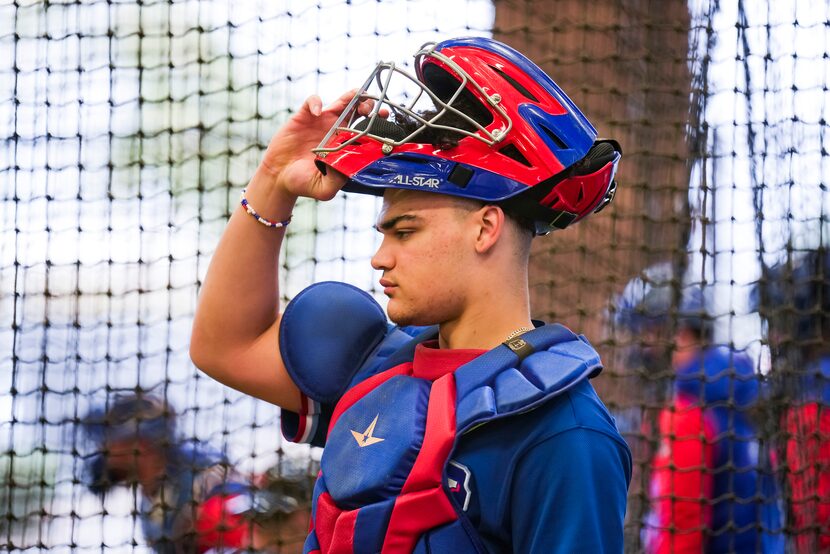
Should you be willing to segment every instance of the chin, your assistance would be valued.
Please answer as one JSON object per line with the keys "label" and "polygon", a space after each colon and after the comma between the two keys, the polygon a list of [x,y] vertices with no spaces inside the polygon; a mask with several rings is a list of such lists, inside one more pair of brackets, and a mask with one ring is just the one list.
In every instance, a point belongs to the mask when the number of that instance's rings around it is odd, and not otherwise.
{"label": "chin", "polygon": [[393,300],[391,300],[387,306],[387,313],[390,320],[397,325],[403,327],[413,325],[417,326],[424,325],[431,325],[433,322],[423,322],[425,318],[419,317],[418,313],[405,307],[401,306]]}
{"label": "chin", "polygon": [[390,310],[389,309],[388,314],[389,319],[395,324],[401,327],[409,326],[430,325],[425,323],[419,323],[417,318],[415,318],[408,314],[399,314]]}
{"label": "chin", "polygon": [[390,320],[397,325],[402,327],[407,326],[430,326],[439,324],[450,319],[446,317],[442,314],[427,310],[417,310],[407,306],[402,306],[392,301],[387,305],[387,314]]}

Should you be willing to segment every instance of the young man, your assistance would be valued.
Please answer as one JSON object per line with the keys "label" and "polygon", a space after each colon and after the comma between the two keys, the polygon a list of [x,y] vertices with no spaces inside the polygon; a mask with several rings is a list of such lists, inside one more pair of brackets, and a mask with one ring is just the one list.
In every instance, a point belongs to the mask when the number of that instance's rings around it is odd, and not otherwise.
{"label": "young man", "polygon": [[777,425],[777,446],[788,510],[788,530],[792,537],[791,550],[798,553],[829,552],[830,546],[830,254],[825,247],[795,254],[791,263],[781,263],[765,270],[764,278],[756,291],[755,301],[761,300],[760,310],[768,325],[768,336],[773,358],[771,380],[774,385],[772,399]]}
{"label": "young man", "polygon": [[160,553],[195,552],[244,546],[249,534],[249,527],[232,506],[248,493],[249,488],[231,468],[222,454],[206,447],[183,443],[177,440],[175,429],[176,413],[155,395],[126,394],[115,397],[108,405],[93,409],[84,419],[84,431],[95,447],[96,454],[87,459],[87,483],[92,491],[104,495],[113,485],[136,486],[141,495],[139,515],[145,538],[153,550]]}
{"label": "young man", "polygon": [[[530,322],[527,266],[532,237],[569,224],[601,208],[612,198],[619,147],[612,141],[597,141],[594,128],[550,78],[517,51],[490,39],[466,38],[425,45],[416,55],[414,77],[382,62],[358,92],[346,94],[325,110],[315,95],[275,135],[215,253],[202,290],[190,350],[198,367],[221,382],[281,406],[283,433],[291,439],[325,446],[305,552],[621,552],[626,491],[631,471],[630,451],[587,379],[601,371],[599,358],[586,340],[559,326]],[[370,296],[348,285],[322,282],[303,291],[280,314],[277,270],[280,245],[297,196],[329,200],[340,190],[384,195],[376,226],[384,238],[372,261],[388,299],[387,316],[398,326],[432,326],[413,337],[391,324]],[[409,95],[392,95],[395,78],[409,88]]]}
{"label": "young man", "polygon": [[[643,538],[645,551],[651,554],[670,553],[783,552],[783,526],[767,450],[760,449],[757,427],[751,416],[760,399],[760,381],[750,361],[744,354],[712,344],[712,323],[702,289],[697,286],[680,284],[668,262],[649,267],[642,276],[632,280],[617,300],[616,323],[640,341],[640,360],[647,370],[659,372],[660,349],[671,344],[669,365],[673,374],[671,398],[657,416],[657,429],[648,429],[648,421],[644,421],[642,436],[660,439],[651,461],[648,496],[650,509],[644,523]],[[673,311],[675,296],[679,299],[679,308]]]}

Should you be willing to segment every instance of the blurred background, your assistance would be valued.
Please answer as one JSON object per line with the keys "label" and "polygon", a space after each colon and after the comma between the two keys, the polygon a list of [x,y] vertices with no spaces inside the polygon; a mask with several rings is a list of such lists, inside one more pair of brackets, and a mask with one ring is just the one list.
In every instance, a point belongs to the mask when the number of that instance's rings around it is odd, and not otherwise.
{"label": "blurred background", "polygon": [[[624,150],[616,199],[606,210],[569,230],[536,240],[531,265],[533,316],[558,321],[591,338],[607,366],[594,383],[635,453],[635,467],[626,522],[627,550],[649,550],[648,527],[659,514],[661,414],[675,410],[683,329],[691,329],[701,351],[718,344],[729,362],[715,373],[758,386],[746,402],[733,382],[717,400],[698,390],[692,403],[706,410],[716,401],[726,424],[706,447],[723,438],[752,448],[754,462],[745,466],[734,443],[697,463],[709,477],[727,471],[769,477],[770,489],[717,484],[728,498],[779,506],[780,518],[750,523],[701,493],[703,535],[719,538],[719,524],[761,526],[791,551],[810,551],[824,539],[828,520],[801,521],[804,506],[819,515],[830,508],[830,499],[821,500],[828,458],[790,459],[804,439],[818,452],[825,446],[822,391],[825,337],[830,264],[825,263],[830,207],[830,105],[830,7],[823,0],[595,0],[490,0],[76,1],[0,0],[0,548],[13,551],[161,551],[145,524],[148,507],[138,479],[127,479],[97,495],[89,469],[104,451],[89,419],[131,394],[160,400],[170,443],[209,446],[231,480],[253,484],[287,462],[312,474],[320,452],[282,440],[276,408],[229,390],[198,372],[188,358],[189,335],[198,289],[224,225],[273,133],[312,92],[329,101],[363,82],[380,59],[411,67],[412,55],[424,42],[469,35],[493,37],[519,49],[548,72],[594,123],[602,136],[618,139]],[[379,238],[373,228],[376,199],[342,195],[328,203],[301,202],[289,229],[282,264],[284,302],[315,280],[343,279],[385,300],[369,261]],[[788,409],[797,401],[817,408],[799,428]],[[701,368],[701,383],[717,381]],[[751,376],[733,370],[746,362]]]}

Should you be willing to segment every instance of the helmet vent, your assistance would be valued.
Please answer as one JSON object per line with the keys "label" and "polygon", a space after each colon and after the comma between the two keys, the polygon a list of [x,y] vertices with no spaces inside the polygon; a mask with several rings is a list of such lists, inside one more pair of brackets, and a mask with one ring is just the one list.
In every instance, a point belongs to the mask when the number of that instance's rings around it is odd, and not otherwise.
{"label": "helmet vent", "polygon": [[568,145],[550,129],[543,125],[539,125],[544,132],[556,145],[559,149],[564,150],[569,149]]}
{"label": "helmet vent", "polygon": [[528,167],[532,167],[532,165],[514,144],[509,144],[499,149],[499,153],[500,153]]}
{"label": "helmet vent", "polygon": [[539,100],[529,91],[523,86],[510,76],[502,70],[495,66],[488,66],[498,74],[507,82],[512,86],[520,93],[528,99],[534,102],[539,102]]}
{"label": "helmet vent", "polygon": [[[456,93],[461,84],[459,80],[445,70],[430,62],[422,68],[424,82],[431,91],[443,102],[448,102]],[[494,119],[490,109],[483,104],[468,87],[463,89],[453,103],[453,107],[459,110],[484,127],[490,125]]]}

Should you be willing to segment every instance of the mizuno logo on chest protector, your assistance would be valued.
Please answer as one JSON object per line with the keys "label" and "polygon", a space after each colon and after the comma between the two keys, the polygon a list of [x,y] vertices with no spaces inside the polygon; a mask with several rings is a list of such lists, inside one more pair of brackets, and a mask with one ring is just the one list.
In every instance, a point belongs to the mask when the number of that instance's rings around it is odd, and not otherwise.
{"label": "mizuno logo on chest protector", "polygon": [[351,430],[352,434],[360,447],[364,447],[384,441],[386,439],[373,436],[373,433],[378,420],[379,415],[378,413],[364,432],[361,433],[357,431]]}

